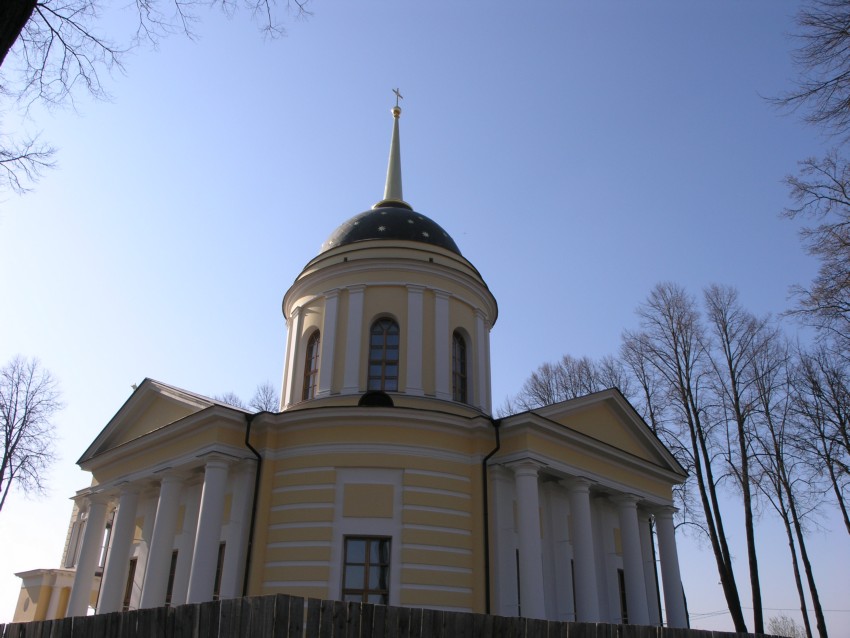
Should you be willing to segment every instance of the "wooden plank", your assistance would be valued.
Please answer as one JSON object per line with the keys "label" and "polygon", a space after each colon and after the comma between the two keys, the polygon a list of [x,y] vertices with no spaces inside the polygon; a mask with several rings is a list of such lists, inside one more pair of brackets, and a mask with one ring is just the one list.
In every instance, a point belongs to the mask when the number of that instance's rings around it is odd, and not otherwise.
{"label": "wooden plank", "polygon": [[321,600],[310,598],[307,601],[307,607],[305,629],[305,636],[312,638],[319,636],[319,632],[321,621]]}
{"label": "wooden plank", "polygon": [[201,604],[199,612],[199,636],[214,638],[219,637],[220,607],[220,601],[211,601]]}
{"label": "wooden plank", "polygon": [[332,601],[332,636],[335,638],[341,638],[346,635],[347,625],[347,604],[342,601]]}
{"label": "wooden plank", "polygon": [[399,638],[409,638],[410,632],[410,608],[400,607],[395,607],[396,618],[395,625],[395,632],[393,635]]}
{"label": "wooden plank", "polygon": [[[301,638],[305,635],[303,630],[305,622],[305,598],[296,596],[289,596],[289,617],[288,638]],[[307,636],[311,635],[308,632]]]}
{"label": "wooden plank", "polygon": [[344,638],[361,638],[361,631],[362,603],[358,602],[350,602],[347,604],[346,619],[346,624],[345,633],[338,638],[346,637]]}
{"label": "wooden plank", "polygon": [[333,601],[322,600],[321,603],[320,620],[319,631],[316,635],[316,638],[332,638],[333,634]]}
{"label": "wooden plank", "polygon": [[[288,596],[284,594],[278,594],[273,596],[273,622],[272,629],[267,635],[271,638],[289,638],[289,631],[290,601]],[[301,638],[301,636],[296,637]]]}
{"label": "wooden plank", "polygon": [[548,634],[548,621],[540,619],[528,619],[526,623],[526,630],[525,634],[526,638],[547,638]]}
{"label": "wooden plank", "polygon": [[373,638],[374,632],[375,604],[362,603],[360,611],[361,616],[360,623],[360,638]]}
{"label": "wooden plank", "polygon": [[386,609],[384,625],[384,634],[383,638],[397,638],[398,634],[399,608],[392,606],[386,606]]}
{"label": "wooden plank", "polygon": [[455,620],[454,625],[454,635],[458,638],[472,638],[473,634],[473,615],[469,613],[454,613]]}
{"label": "wooden plank", "polygon": [[373,605],[372,631],[371,638],[393,638],[393,635],[387,633],[386,620],[388,607],[384,605]]}
{"label": "wooden plank", "polygon": [[198,620],[198,613],[199,606],[195,605],[181,605],[173,608],[174,618],[174,623],[173,638],[195,638]]}
{"label": "wooden plank", "polygon": [[441,614],[438,610],[428,609],[424,609],[422,614],[421,627],[421,638],[438,638],[439,636],[437,627],[440,627],[442,621]]}
{"label": "wooden plank", "polygon": [[420,608],[411,608],[410,611],[409,638],[421,638],[423,610]]}

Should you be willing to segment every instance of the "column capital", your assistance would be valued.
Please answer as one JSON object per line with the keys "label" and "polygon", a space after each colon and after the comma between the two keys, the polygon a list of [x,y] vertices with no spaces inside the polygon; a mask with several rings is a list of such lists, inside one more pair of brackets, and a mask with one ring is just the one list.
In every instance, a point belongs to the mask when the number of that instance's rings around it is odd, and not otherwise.
{"label": "column capital", "polygon": [[636,495],[628,493],[623,493],[619,494],[613,495],[610,498],[611,501],[621,507],[624,507],[630,509],[636,509],[638,503],[641,499]]}
{"label": "column capital", "polygon": [[426,286],[419,284],[406,284],[406,287],[409,292],[422,294],[426,290]]}
{"label": "column capital", "polygon": [[218,452],[209,452],[198,457],[204,462],[204,468],[220,468],[225,469],[230,466],[234,459],[228,455]]}
{"label": "column capital", "polygon": [[349,293],[361,293],[365,290],[366,286],[365,284],[353,284],[355,285],[350,285],[345,288]]}
{"label": "column capital", "polygon": [[562,479],[559,483],[571,492],[580,492],[589,493],[591,487],[595,485],[595,482],[585,477],[579,476]]}
{"label": "column capital", "polygon": [[452,293],[444,290],[438,289],[431,289],[436,298],[441,299],[447,299],[451,297]]}
{"label": "column capital", "polygon": [[533,459],[521,459],[521,460],[509,462],[505,465],[512,470],[515,476],[530,475],[538,476],[541,470],[547,466],[543,463]]}
{"label": "column capital", "polygon": [[650,511],[656,518],[663,519],[672,519],[679,510],[675,506],[669,505],[659,506],[651,507]]}
{"label": "column capital", "polygon": [[340,289],[336,288],[331,290],[324,292],[323,295],[326,300],[328,300],[333,299],[338,297],[340,293]]}

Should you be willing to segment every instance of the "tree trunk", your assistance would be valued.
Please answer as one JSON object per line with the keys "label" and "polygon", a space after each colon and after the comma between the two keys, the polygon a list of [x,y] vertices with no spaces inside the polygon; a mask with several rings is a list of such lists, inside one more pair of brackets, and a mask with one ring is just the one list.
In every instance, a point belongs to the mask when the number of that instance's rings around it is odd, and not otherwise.
{"label": "tree trunk", "polygon": [[0,68],[5,60],[8,53],[19,37],[21,32],[31,17],[37,5],[37,0],[1,0],[0,5]]}
{"label": "tree trunk", "polygon": [[[818,630],[820,638],[828,638],[827,630],[825,620],[813,574],[812,568],[807,553],[804,536],[795,503],[791,499],[789,505],[795,532],[797,537],[800,554],[804,567],[815,613]],[[790,485],[785,485],[786,492],[790,490]]]}

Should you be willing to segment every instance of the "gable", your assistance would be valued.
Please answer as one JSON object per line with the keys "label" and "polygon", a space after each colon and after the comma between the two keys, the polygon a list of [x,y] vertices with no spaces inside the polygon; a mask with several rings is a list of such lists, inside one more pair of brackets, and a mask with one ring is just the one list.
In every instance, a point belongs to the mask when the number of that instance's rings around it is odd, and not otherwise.
{"label": "gable", "polygon": [[98,454],[127,443],[216,404],[213,400],[146,378],[133,393],[83,454],[77,463],[82,463]]}
{"label": "gable", "polygon": [[632,424],[626,422],[608,405],[604,403],[589,406],[583,410],[550,416],[549,420],[564,426],[649,462],[658,462],[659,458],[656,452],[648,448],[645,441],[638,437]]}
{"label": "gable", "polygon": [[156,398],[136,416],[106,440],[106,448],[112,448],[140,437],[161,427],[197,412],[202,408],[177,401],[173,399],[160,397]]}

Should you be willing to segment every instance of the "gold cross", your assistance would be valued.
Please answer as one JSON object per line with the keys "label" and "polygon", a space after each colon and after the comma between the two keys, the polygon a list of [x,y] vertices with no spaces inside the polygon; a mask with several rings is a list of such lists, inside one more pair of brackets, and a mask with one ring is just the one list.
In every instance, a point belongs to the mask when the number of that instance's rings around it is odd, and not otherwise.
{"label": "gold cross", "polygon": [[392,90],[396,96],[396,107],[400,106],[399,105],[399,99],[403,99],[403,97],[400,93],[400,88],[396,88]]}

